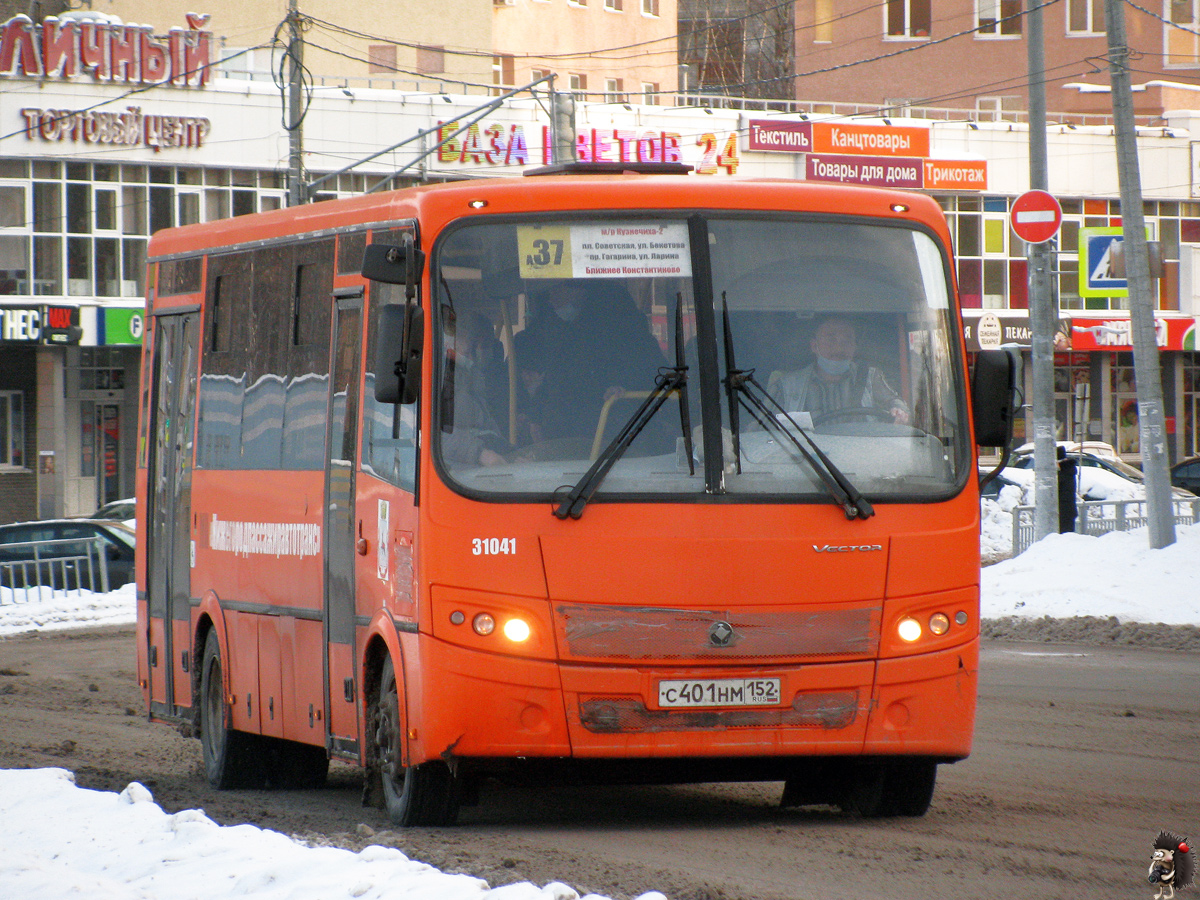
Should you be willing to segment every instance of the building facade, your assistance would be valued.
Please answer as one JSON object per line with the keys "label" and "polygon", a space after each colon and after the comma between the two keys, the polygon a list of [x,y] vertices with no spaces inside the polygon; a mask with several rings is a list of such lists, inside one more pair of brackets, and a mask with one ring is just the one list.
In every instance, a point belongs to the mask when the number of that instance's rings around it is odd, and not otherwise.
{"label": "building facade", "polygon": [[496,54],[497,84],[520,86],[553,73],[556,90],[573,92],[580,101],[661,104],[664,94],[673,98],[677,79],[676,0],[494,0],[493,45]]}
{"label": "building facade", "polygon": [[[1031,3],[1015,0],[892,0],[848,9],[832,0],[797,0],[794,97],[805,100],[836,101],[899,114],[910,107],[938,107],[972,111],[981,118],[1017,118],[1028,109],[1027,14]],[[1047,108],[1062,116],[1105,115],[1110,113],[1104,0],[1066,0],[1042,5]],[[1154,0],[1145,4],[1125,3],[1126,39],[1136,61],[1135,109],[1139,116],[1153,117],[1180,106],[1175,84],[1193,85],[1200,70],[1200,2],[1196,0]]]}

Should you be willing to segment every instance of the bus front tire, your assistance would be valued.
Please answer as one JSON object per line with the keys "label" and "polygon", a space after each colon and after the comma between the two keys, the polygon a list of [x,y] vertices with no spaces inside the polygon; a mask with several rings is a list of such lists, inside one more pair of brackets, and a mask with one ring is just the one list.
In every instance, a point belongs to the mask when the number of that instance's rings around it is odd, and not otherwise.
{"label": "bus front tire", "polygon": [[459,802],[456,780],[447,765],[439,760],[406,767],[402,763],[403,721],[400,713],[398,684],[392,659],[388,656],[382,668],[379,697],[372,720],[372,738],[375,767],[380,781],[383,805],[392,823],[400,827],[452,825],[457,817]]}
{"label": "bus front tire", "polygon": [[862,765],[843,808],[866,818],[901,817],[919,817],[925,815],[931,803],[936,783],[937,763],[931,760],[895,758]]}
{"label": "bus front tire", "polygon": [[202,659],[200,701],[200,726],[203,761],[207,780],[215,789],[260,788],[265,785],[266,775],[260,738],[248,733],[229,728],[230,714],[225,698],[222,662],[217,634],[214,629],[207,634]]}

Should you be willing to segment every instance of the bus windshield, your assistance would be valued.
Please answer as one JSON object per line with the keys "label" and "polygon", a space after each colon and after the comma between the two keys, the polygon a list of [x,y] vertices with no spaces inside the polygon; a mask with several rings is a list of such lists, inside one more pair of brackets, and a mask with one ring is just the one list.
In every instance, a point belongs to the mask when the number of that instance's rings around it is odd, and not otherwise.
{"label": "bus windshield", "polygon": [[595,499],[664,499],[716,493],[748,501],[780,497],[826,503],[831,496],[825,464],[800,447],[814,447],[858,492],[876,502],[947,498],[964,484],[970,457],[946,254],[932,235],[905,222],[738,212],[650,219],[602,215],[464,222],[441,236],[432,253],[436,319],[435,457],[448,483],[464,494],[485,499],[551,499],[578,484],[598,458],[612,462],[595,490]]}

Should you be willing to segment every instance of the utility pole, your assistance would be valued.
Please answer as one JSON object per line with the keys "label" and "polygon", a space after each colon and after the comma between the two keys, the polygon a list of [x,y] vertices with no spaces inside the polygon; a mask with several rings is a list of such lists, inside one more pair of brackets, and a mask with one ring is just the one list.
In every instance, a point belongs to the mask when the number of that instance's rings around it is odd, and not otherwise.
{"label": "utility pole", "polygon": [[1105,0],[1106,27],[1109,52],[1110,78],[1117,156],[1124,252],[1132,329],[1140,447],[1146,486],[1148,528],[1151,548],[1158,549],[1175,543],[1174,515],[1170,487],[1160,360],[1156,341],[1153,300],[1138,159],[1124,16],[1123,0]]}
{"label": "utility pole", "polygon": [[300,15],[298,9],[298,0],[289,0],[287,20],[289,38],[287,48],[289,72],[287,115],[287,129],[289,133],[288,205],[294,207],[307,202],[303,161],[303,142],[302,138],[303,102],[302,82],[303,72],[303,39]]}
{"label": "utility pole", "polygon": [[[1034,505],[1035,541],[1059,530],[1056,425],[1054,402],[1054,359],[1053,342],[1058,316],[1052,288],[1053,252],[1051,242],[1027,243],[1028,293],[1032,339],[1032,416],[1035,482]],[[1027,13],[1028,38],[1027,42],[1029,110],[1029,151],[1030,189],[1048,191],[1048,158],[1046,128],[1045,74],[1042,0],[1034,0]]]}
{"label": "utility pole", "polygon": [[554,164],[560,164],[576,161],[576,127],[574,94],[556,90],[551,82],[550,96],[551,114],[551,126],[554,142]]}

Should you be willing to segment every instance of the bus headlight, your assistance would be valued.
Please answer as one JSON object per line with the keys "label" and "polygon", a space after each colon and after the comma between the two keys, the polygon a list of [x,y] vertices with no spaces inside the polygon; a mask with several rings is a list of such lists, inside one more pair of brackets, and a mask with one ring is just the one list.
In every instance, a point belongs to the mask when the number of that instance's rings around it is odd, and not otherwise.
{"label": "bus headlight", "polygon": [[906,642],[910,643],[914,642],[920,638],[922,633],[922,628],[919,622],[915,619],[911,617],[904,617],[899,622],[897,626],[897,631],[900,638]]}
{"label": "bus headlight", "polygon": [[939,612],[932,615],[929,620],[929,629],[932,634],[939,636],[947,633],[950,627],[950,621],[947,615]]}
{"label": "bus headlight", "polygon": [[521,643],[529,639],[531,635],[531,629],[529,625],[525,620],[518,618],[511,618],[504,622],[502,630],[505,637],[509,640],[515,643]]}
{"label": "bus headlight", "polygon": [[495,629],[496,622],[493,616],[488,613],[479,613],[473,618],[472,625],[474,631],[481,636],[486,636],[491,634]]}

